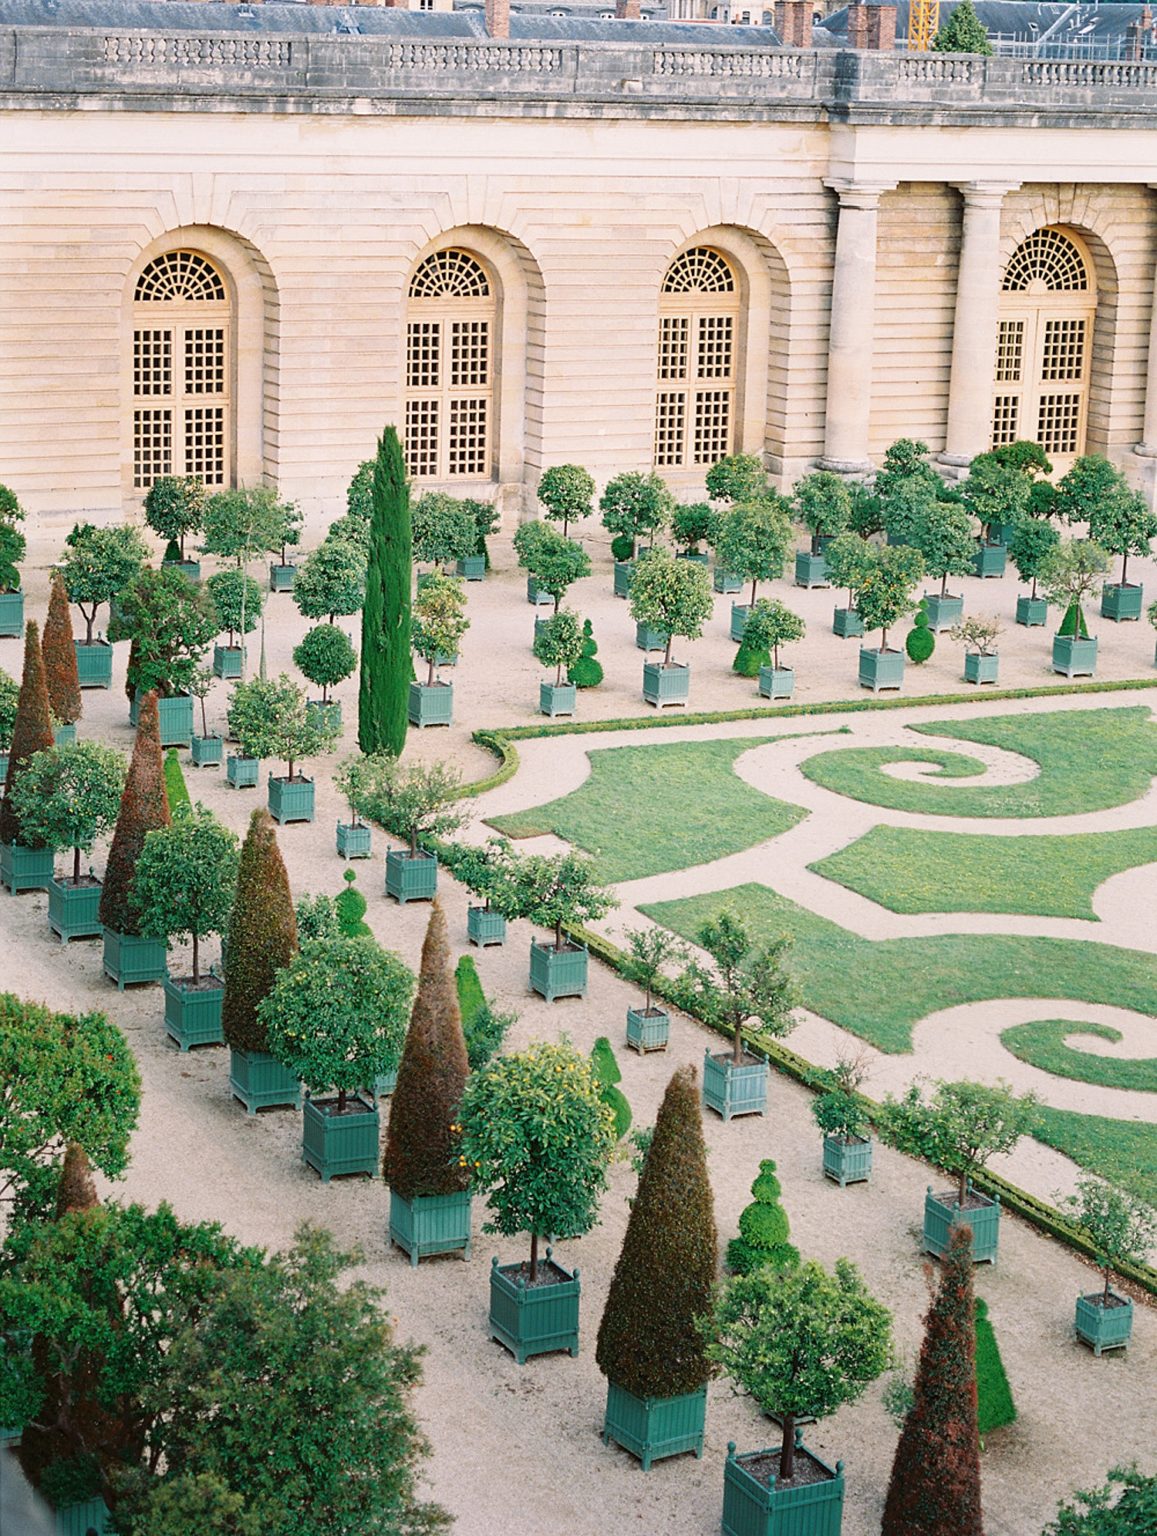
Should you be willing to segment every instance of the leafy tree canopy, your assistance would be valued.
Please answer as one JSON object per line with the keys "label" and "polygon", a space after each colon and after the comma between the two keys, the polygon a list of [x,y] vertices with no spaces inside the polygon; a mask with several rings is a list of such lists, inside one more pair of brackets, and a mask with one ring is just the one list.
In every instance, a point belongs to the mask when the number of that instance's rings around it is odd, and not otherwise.
{"label": "leafy tree canopy", "polygon": [[140,933],[147,937],[193,941],[192,979],[199,981],[199,940],[226,931],[233,904],[239,865],[239,845],[237,837],[220,823],[211,812],[200,805],[176,817],[170,826],[148,832],[136,867],[132,898],[139,915]]}
{"label": "leafy tree canopy", "polygon": [[851,496],[843,479],[830,471],[817,471],[799,480],[793,488],[793,499],[799,519],[814,536],[837,536],[847,528],[851,512]]}
{"label": "leafy tree canopy", "polygon": [[924,560],[919,550],[902,545],[872,548],[869,566],[861,575],[856,595],[856,605],[866,632],[881,629],[881,649],[887,649],[887,630],[915,606],[912,591],[924,572]]}
{"label": "leafy tree canopy", "polygon": [[594,861],[581,853],[569,852],[555,855],[528,855],[512,858],[509,867],[508,886],[512,908],[508,916],[527,917],[542,926],[554,929],[556,950],[565,947],[564,931],[601,918],[619,904],[611,891],[597,882]]}
{"label": "leafy tree canopy", "polygon": [[222,490],[210,496],[205,505],[203,528],[203,546],[206,552],[235,561],[240,567],[262,552],[279,552],[300,526],[300,516],[295,506],[282,500],[277,490],[270,486],[261,485]]}
{"label": "leafy tree canopy", "polygon": [[466,615],[466,600],[462,582],[457,578],[436,573],[425,579],[414,602],[411,635],[413,648],[428,664],[428,684],[433,684],[440,657],[448,658],[456,656],[463,636],[469,627],[469,620]]}
{"label": "leafy tree canopy", "polygon": [[696,959],[688,968],[687,979],[692,986],[699,1015],[709,1024],[728,1029],[733,1034],[733,1058],[737,1065],[743,1061],[742,1027],[755,1017],[764,1031],[778,1038],[787,1035],[795,1025],[794,1010],[798,1004],[798,989],[782,964],[792,942],[786,937],[777,938],[761,949],[754,948],[744,923],[732,912],[724,911],[715,919],[703,925],[695,937],[698,945],[711,959],[709,967]]}
{"label": "leafy tree canopy", "polygon": [[130,682],[143,693],[154,689],[160,697],[170,697],[186,692],[205,650],[220,629],[216,608],[206,590],[191,584],[180,571],[166,566],[158,570],[145,566],[119,598],[120,620],[110,633],[110,639],[130,638],[136,645]]}
{"label": "leafy tree canopy", "polygon": [[614,478],[606,485],[599,503],[604,528],[613,535],[629,539],[636,544],[641,539],[651,540],[670,519],[674,505],[672,496],[662,479],[655,473],[626,472]]}
{"label": "leafy tree canopy", "polygon": [[706,488],[712,499],[736,503],[763,500],[771,494],[767,473],[759,456],[747,454],[732,454],[718,461],[708,470],[705,478]]}
{"label": "leafy tree canopy", "polygon": [[979,18],[971,0],[958,0],[950,15],[937,32],[932,43],[933,50],[941,52],[991,56],[993,51],[988,39],[988,31]]}
{"label": "leafy tree canopy", "polygon": [[736,503],[717,517],[715,528],[716,563],[729,572],[752,583],[750,602],[755,603],[759,581],[780,579],[794,539],[789,516],[790,502],[770,492],[766,500]]}
{"label": "leafy tree canopy", "polygon": [[714,523],[714,513],[709,503],[705,502],[682,503],[675,507],[671,517],[671,529],[676,542],[692,553],[697,553],[699,543],[711,540]]}
{"label": "leafy tree canopy", "polygon": [[148,555],[147,546],[136,529],[128,525],[105,528],[86,523],[75,525],[67,537],[65,550],[56,567],[64,581],[68,598],[79,607],[86,622],[86,643],[92,643],[96,615],[100,607],[126,588],[141,569]]}
{"label": "leafy tree canopy", "polygon": [[805,621],[783,603],[777,600],[759,599],[749,608],[744,627],[743,644],[761,651],[771,651],[773,666],[779,667],[779,647],[801,641],[807,631]]}
{"label": "leafy tree canopy", "polygon": [[478,536],[477,519],[461,501],[445,493],[432,491],[421,495],[413,504],[412,513],[413,558],[419,562],[429,562],[434,565],[451,564],[474,553]]}
{"label": "leafy tree canopy", "polygon": [[183,559],[185,536],[201,527],[206,507],[207,493],[203,482],[196,476],[161,476],[156,479],[147,491],[144,502],[145,523],[165,542],[176,541]]}
{"label": "leafy tree canopy", "polygon": [[283,672],[277,679],[256,678],[234,687],[227,713],[231,734],[235,736],[245,757],[274,758],[287,762],[287,778],[293,779],[295,766],[300,760],[332,751],[339,735],[339,727],[322,713],[308,710],[304,691]]}
{"label": "leafy tree canopy", "polygon": [[1024,1134],[1031,1134],[1038,1120],[1038,1098],[1032,1093],[1017,1096],[1003,1079],[991,1084],[963,1080],[955,1082],[938,1082],[930,1100],[925,1101],[919,1085],[913,1084],[899,1102],[889,1096],[885,1101],[886,1122],[908,1150],[914,1150],[939,1167],[958,1175],[958,1199],[963,1205],[969,1180],[995,1155],[1010,1152]]}
{"label": "leafy tree canopy", "polygon": [[120,751],[94,742],[82,741],[35,753],[13,787],[13,801],[24,836],[33,838],[41,846],[74,850],[73,881],[79,880],[81,853],[91,853],[96,841],[115,826],[127,771],[127,762]]}
{"label": "leafy tree canopy", "polygon": [[1124,1264],[1144,1264],[1157,1238],[1157,1213],[1149,1205],[1124,1191],[1090,1175],[1082,1175],[1077,1182],[1077,1193],[1066,1198],[1061,1205],[1084,1230],[1096,1248],[1098,1263],[1104,1274],[1104,1297],[1108,1298],[1112,1274]]}
{"label": "leafy tree canopy", "polygon": [[834,586],[847,589],[849,596],[849,606],[855,607],[855,597],[860,581],[872,567],[874,548],[856,532],[848,531],[837,536],[825,550],[825,560],[828,576]]}
{"label": "leafy tree canopy", "polygon": [[1149,1536],[1157,1526],[1157,1475],[1143,1476],[1137,1469],[1116,1467],[1109,1472],[1107,1481],[1101,1488],[1078,1492],[1071,1503],[1067,1502],[1060,1507],[1056,1520],[1048,1525],[1041,1536]]}
{"label": "leafy tree canopy", "polygon": [[332,624],[318,624],[309,630],[293,651],[294,663],[308,680],[322,688],[322,702],[328,701],[328,690],[353,674],[357,664],[357,654],[351,641],[344,631]]}
{"label": "leafy tree canopy", "polygon": [[235,645],[237,635],[249,634],[256,628],[264,603],[264,590],[255,580],[236,569],[225,569],[209,577],[206,586],[218,616],[220,629],[228,632],[230,646]]}
{"label": "leafy tree canopy", "polygon": [[655,629],[667,637],[664,664],[671,664],[673,638],[678,636],[691,640],[699,637],[713,609],[713,598],[707,572],[701,564],[677,559],[664,549],[652,549],[635,566],[630,593],[630,611],[636,623]]}
{"label": "leafy tree canopy", "polygon": [[581,521],[591,515],[595,484],[590,474],[581,466],[570,464],[549,467],[541,477],[537,492],[539,499],[547,509],[545,515],[550,520],[562,523],[565,535],[569,521]]}
{"label": "leafy tree canopy", "polygon": [[19,696],[19,684],[0,668],[0,752],[6,753],[11,744]]}
{"label": "leafy tree canopy", "polygon": [[556,684],[561,683],[563,667],[570,669],[582,656],[585,642],[582,624],[578,616],[569,610],[562,609],[550,617],[536,633],[533,645],[533,654],[544,666],[556,668]]}
{"label": "leafy tree canopy", "polygon": [[365,759],[363,772],[356,787],[358,813],[409,843],[411,854],[417,854],[420,839],[445,836],[457,830],[464,818],[461,808],[461,775],[455,767],[442,762],[402,764],[390,754],[376,754]]}
{"label": "leafy tree canopy", "polygon": [[299,565],[294,577],[293,600],[303,616],[312,619],[328,619],[332,623],[337,616],[347,616],[359,611],[364,600],[366,576],[366,547],[335,536],[332,530],[330,536]]}

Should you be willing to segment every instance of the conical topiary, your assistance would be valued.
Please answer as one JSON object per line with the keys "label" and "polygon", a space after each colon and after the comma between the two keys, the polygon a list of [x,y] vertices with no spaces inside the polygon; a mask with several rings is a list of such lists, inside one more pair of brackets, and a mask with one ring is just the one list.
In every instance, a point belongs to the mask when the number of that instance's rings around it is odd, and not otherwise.
{"label": "conical topiary", "polygon": [[584,641],[581,656],[568,670],[568,681],[580,689],[597,687],[603,682],[604,674],[602,666],[596,659],[598,647],[593,635],[591,620],[588,618],[583,621],[583,631]]}
{"label": "conical topiary", "polygon": [[58,723],[73,724],[81,717],[82,700],[68,596],[60,573],[53,573],[49,605],[42,640],[42,649],[51,714]]}
{"label": "conical topiary", "polygon": [[165,790],[156,693],[150,691],[141,701],[135,742],[106,868],[99,909],[100,922],[107,928],[123,935],[138,934],[138,916],[132,898],[132,888],[137,864],[148,832],[172,824]]}
{"label": "conical topiary", "polygon": [[257,1006],[270,990],[278,970],[289,963],[298,946],[295,914],[287,872],[277,843],[275,825],[267,810],[261,807],[252,813],[249,829],[241,851],[236,895],[228,936],[222,1020],[226,1040],[234,1050],[256,1052],[267,1051],[265,1024],[257,1016]]}
{"label": "conical topiary", "polygon": [[929,1310],[914,1387],[913,1400],[897,1446],[883,1515],[882,1536],[982,1536],[982,1521],[971,1243],[971,1228],[961,1222],[953,1228],[938,1290]]}
{"label": "conical topiary", "polygon": [[599,1328],[596,1362],[608,1380],[639,1398],[672,1398],[700,1390],[711,1376],[698,1320],[709,1312],[716,1265],[717,1239],[694,1067],[684,1066],[673,1074],[661,1105]]}
{"label": "conical topiary", "polygon": [[460,1160],[454,1125],[469,1071],[456,986],[451,971],[445,919],[438,901],[434,901],[423,946],[419,982],[390,1109],[383,1175],[392,1190],[405,1199],[461,1192],[469,1186],[469,1171]]}
{"label": "conical topiary", "polygon": [[79,1143],[68,1143],[63,1162],[57,1196],[56,1215],[58,1219],[68,1212],[89,1209],[99,1203],[87,1154]]}
{"label": "conical topiary", "polygon": [[758,677],[761,667],[771,665],[771,656],[768,647],[753,646],[743,642],[739,646],[732,664],[732,670],[741,677],[750,678]]}
{"label": "conical topiary", "polygon": [[53,748],[54,738],[38,626],[34,621],[28,621],[26,628],[23,672],[12,736],[4,796],[0,804],[0,841],[7,843],[20,842],[20,823],[11,799],[11,792],[19,775],[35,752]]}
{"label": "conical topiary", "polygon": [[794,1268],[799,1262],[798,1250],[787,1241],[790,1230],[788,1216],[780,1202],[781,1187],[775,1171],[776,1163],[770,1159],[761,1161],[759,1172],[751,1188],[753,1200],[741,1213],[739,1223],[740,1235],[729,1243],[726,1258],[727,1267],[736,1274],[745,1274],[769,1264],[777,1268]]}

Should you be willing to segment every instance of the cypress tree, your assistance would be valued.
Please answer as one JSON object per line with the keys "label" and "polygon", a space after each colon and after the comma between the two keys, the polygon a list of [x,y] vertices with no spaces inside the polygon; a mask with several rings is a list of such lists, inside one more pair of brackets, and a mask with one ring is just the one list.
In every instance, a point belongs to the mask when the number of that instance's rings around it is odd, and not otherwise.
{"label": "cypress tree", "polygon": [[35,752],[53,748],[54,740],[38,625],[33,620],[26,623],[23,672],[12,736],[4,796],[0,804],[0,841],[8,843],[20,842],[20,823],[11,799],[11,792],[20,773]]}
{"label": "cypress tree", "polygon": [[132,888],[137,864],[148,832],[171,825],[171,819],[165,788],[156,693],[150,691],[141,701],[135,742],[106,868],[99,910],[100,921],[107,928],[121,934],[135,935],[139,932],[138,916],[132,897]]}
{"label": "cypress tree", "polygon": [[408,694],[412,671],[411,646],[411,587],[412,545],[409,494],[401,445],[395,427],[389,426],[379,441],[372,482],[372,514],[365,600],[362,609],[362,633],[359,696],[359,745],[364,753],[388,752],[399,756],[404,748],[408,719]]}
{"label": "cypress tree", "polygon": [[52,578],[49,606],[43,633],[42,648],[51,713],[57,722],[73,724],[81,717],[82,700],[67,592],[60,574],[56,571]]}
{"label": "cypress tree", "polygon": [[971,1239],[971,1228],[959,1223],[953,1229],[937,1293],[927,1315],[924,1338],[914,1386],[914,1398],[898,1443],[883,1515],[882,1536],[939,1536],[951,1530],[953,1536],[983,1536],[980,1476]]}
{"label": "cypress tree", "polygon": [[403,1198],[458,1193],[469,1185],[469,1172],[460,1162],[454,1125],[469,1071],[456,984],[452,977],[445,919],[439,901],[434,901],[422,950],[419,981],[390,1110],[383,1174],[392,1189]]}
{"label": "cypress tree", "polygon": [[715,1275],[717,1242],[695,1070],[686,1065],[673,1074],[662,1102],[598,1333],[596,1361],[608,1380],[640,1398],[670,1398],[694,1392],[705,1385],[711,1374],[697,1320],[709,1312]]}
{"label": "cypress tree", "polygon": [[257,1006],[270,990],[278,970],[288,964],[298,947],[296,919],[286,869],[277,843],[274,822],[267,810],[261,807],[252,813],[249,829],[241,851],[236,894],[228,938],[223,1005],[223,1026],[226,1040],[234,1050],[256,1052],[267,1051],[266,1027],[257,1014]]}

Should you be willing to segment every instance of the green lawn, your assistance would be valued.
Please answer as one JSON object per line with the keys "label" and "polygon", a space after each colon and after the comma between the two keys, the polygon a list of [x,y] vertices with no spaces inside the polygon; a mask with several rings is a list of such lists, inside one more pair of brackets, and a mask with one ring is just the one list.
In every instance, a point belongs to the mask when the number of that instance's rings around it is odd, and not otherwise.
{"label": "green lawn", "polygon": [[1039,763],[1040,774],[1028,783],[985,788],[896,779],[880,771],[885,764],[916,761],[938,764],[941,778],[967,778],[984,770],[975,759],[945,750],[894,748],[855,748],[820,753],[801,764],[803,773],[814,782],[837,793],[875,805],[909,812],[965,817],[1042,817],[1090,812],[1126,804],[1145,794],[1157,769],[1157,730],[1146,707],[1092,709],[940,722],[908,727],[922,734],[984,744],[1018,753]]}
{"label": "green lawn", "polygon": [[756,883],[725,891],[645,906],[646,914],[691,940],[701,925],[726,906],[743,916],[760,942],[786,933],[795,940],[789,963],[798,980],[805,1007],[890,1053],[910,1051],[913,1025],[930,1013],[958,1004],[1004,998],[1047,996],[1114,1005],[1157,1017],[1157,956],[1089,942],[1000,935],[959,935],[867,941]]}
{"label": "green lawn", "polygon": [[746,849],[785,832],[804,818],[806,811],[755,791],[733,772],[738,756],[770,740],[795,738],[744,738],[727,740],[602,749],[590,753],[591,775],[576,792],[530,810],[493,818],[491,825],[514,839],[553,833],[595,856],[601,879],[609,883],[628,881],[708,862]]}
{"label": "green lawn", "polygon": [[1157,1058],[1126,1058],[1110,1057],[1074,1049],[1065,1043],[1066,1036],[1078,1034],[1116,1042],[1122,1038],[1120,1031],[1100,1023],[1054,1019],[1028,1022],[1010,1027],[1001,1033],[1001,1043],[1019,1060],[1058,1076],[1095,1085],[1157,1093]]}
{"label": "green lawn", "polygon": [[1066,1155],[1085,1169],[1127,1190],[1152,1205],[1157,1206],[1157,1123],[1107,1118],[1042,1106],[1036,1138]]}
{"label": "green lawn", "polygon": [[1091,901],[1099,884],[1119,872],[1157,860],[1157,827],[1092,834],[1006,837],[949,833],[879,825],[855,842],[810,866],[813,871],[897,913],[970,912],[1011,913],[1096,920]]}

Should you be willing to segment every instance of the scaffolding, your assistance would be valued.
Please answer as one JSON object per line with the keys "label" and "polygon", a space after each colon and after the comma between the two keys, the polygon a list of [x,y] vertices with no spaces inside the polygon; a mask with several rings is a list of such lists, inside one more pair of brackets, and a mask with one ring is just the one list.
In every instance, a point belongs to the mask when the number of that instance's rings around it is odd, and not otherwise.
{"label": "scaffolding", "polygon": [[908,21],[907,46],[909,51],[929,51],[939,28],[939,0],[910,0]]}

